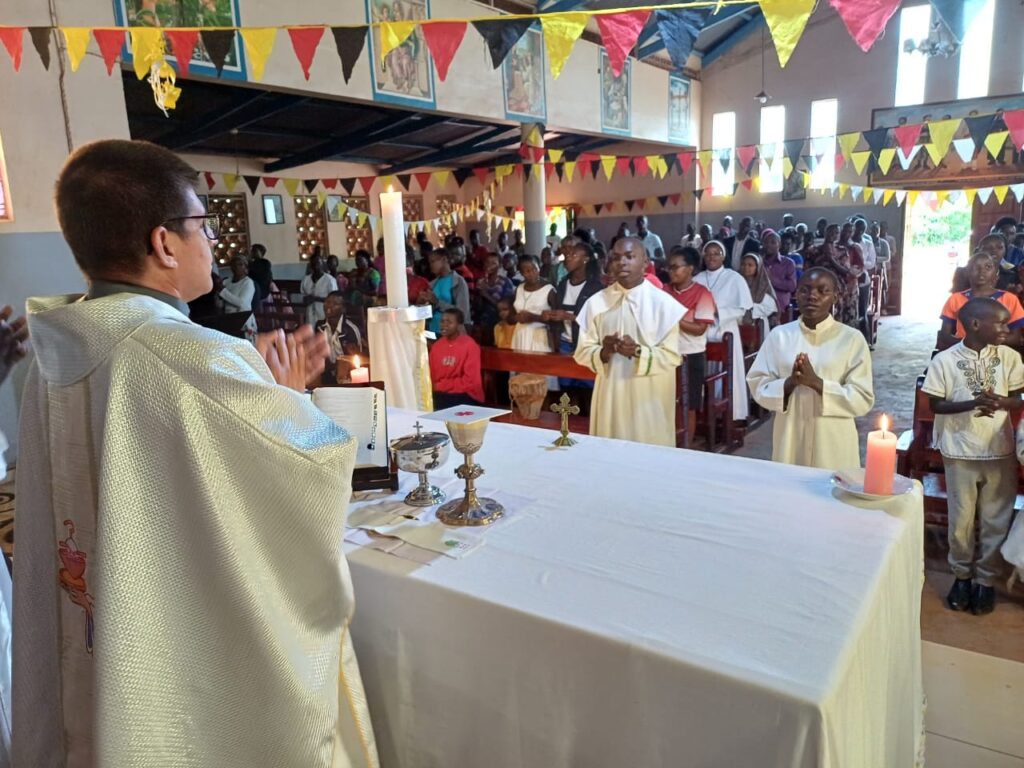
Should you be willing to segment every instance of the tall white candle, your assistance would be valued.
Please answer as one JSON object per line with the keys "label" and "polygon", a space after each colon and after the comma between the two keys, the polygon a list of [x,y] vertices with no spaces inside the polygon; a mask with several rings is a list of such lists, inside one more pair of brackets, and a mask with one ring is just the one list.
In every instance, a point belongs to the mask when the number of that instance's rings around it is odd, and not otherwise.
{"label": "tall white candle", "polygon": [[394,192],[389,186],[388,191],[380,194],[385,263],[385,272],[388,306],[401,308],[409,306],[406,267],[405,230],[404,224],[401,192]]}

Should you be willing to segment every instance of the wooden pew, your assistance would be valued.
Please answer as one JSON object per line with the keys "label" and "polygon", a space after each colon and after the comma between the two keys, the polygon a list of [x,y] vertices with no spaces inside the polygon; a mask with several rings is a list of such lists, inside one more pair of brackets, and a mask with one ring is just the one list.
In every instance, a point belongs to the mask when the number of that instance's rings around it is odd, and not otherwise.
{"label": "wooden pew", "polygon": [[[725,333],[721,342],[707,342],[706,357],[710,369],[715,367],[711,363],[718,363],[719,370],[706,376],[704,384],[704,408],[698,416],[698,424],[703,424],[706,443],[706,450],[714,452],[730,452],[743,445],[742,439],[737,440],[735,433],[732,414],[732,378],[734,374],[732,352],[733,337],[731,333]],[[717,425],[719,418],[723,423],[724,440],[719,445]]]}
{"label": "wooden pew", "polygon": [[[763,334],[763,326],[759,321],[751,325],[740,325],[740,336],[744,354],[744,377],[749,372],[764,341]],[[753,392],[748,388],[748,429],[755,427],[765,421],[770,414],[753,399]]]}

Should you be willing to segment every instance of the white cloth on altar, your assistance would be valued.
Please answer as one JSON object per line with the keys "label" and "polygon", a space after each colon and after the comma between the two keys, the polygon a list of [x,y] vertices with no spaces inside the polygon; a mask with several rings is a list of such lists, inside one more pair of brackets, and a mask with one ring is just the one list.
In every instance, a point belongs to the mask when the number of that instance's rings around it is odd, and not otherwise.
{"label": "white cloth on altar", "polygon": [[707,338],[711,341],[722,341],[725,333],[732,333],[732,355],[733,361],[732,396],[733,418],[738,421],[746,420],[749,412],[748,393],[745,375],[744,355],[739,327],[739,322],[748,310],[753,308],[753,299],[745,279],[735,270],[722,267],[715,271],[705,270],[694,276],[693,280],[707,287],[714,296],[717,307],[717,320],[707,331]]}
{"label": "white cloth on altar", "polygon": [[[812,330],[798,320],[774,328],[759,351],[747,378],[754,400],[773,413],[773,461],[837,470],[860,467],[859,437],[854,418],[868,413],[874,403],[871,355],[862,333],[829,317]],[[794,387],[787,404],[784,397],[785,380],[791,375],[796,357],[802,353],[807,354],[811,365],[824,382],[822,396],[805,386]]]}
{"label": "white cloth on altar", "polygon": [[[676,371],[681,362],[678,324],[687,309],[667,294],[644,280],[637,286],[628,290],[616,283],[595,294],[586,302],[577,318],[580,328],[579,340],[574,356],[576,362],[594,371],[596,378],[590,413],[590,434],[675,447]],[[631,359],[615,353],[606,364],[600,358],[603,337],[614,334],[630,337],[640,345],[638,355]]]}
{"label": "white cloth on altar", "polygon": [[[490,768],[621,768],[625,766],[726,766],[770,768],[913,768],[922,730],[920,603],[923,572],[923,514],[921,490],[882,501],[841,500],[833,495],[826,471],[584,436],[570,450],[548,451],[552,431],[493,423],[476,458],[487,471],[477,485],[485,495],[517,494],[521,501],[507,522],[474,531],[486,544],[462,560],[439,557],[426,566],[346,543],[359,605],[353,632],[383,764],[400,768],[428,766],[486,766]],[[390,413],[389,435],[413,432],[415,413]],[[430,478],[439,485],[463,459],[454,451]],[[415,486],[416,476],[403,474],[399,498]]]}
{"label": "white cloth on altar", "polygon": [[379,764],[349,632],[355,602],[348,567],[340,552],[355,453],[353,440],[300,394],[277,385],[253,345],[195,325],[173,307],[147,295],[116,294],[84,302],[68,296],[29,300],[27,315],[36,355],[29,372],[22,407],[17,491],[19,540],[14,583],[14,765],[112,768],[283,765],[368,768]]}

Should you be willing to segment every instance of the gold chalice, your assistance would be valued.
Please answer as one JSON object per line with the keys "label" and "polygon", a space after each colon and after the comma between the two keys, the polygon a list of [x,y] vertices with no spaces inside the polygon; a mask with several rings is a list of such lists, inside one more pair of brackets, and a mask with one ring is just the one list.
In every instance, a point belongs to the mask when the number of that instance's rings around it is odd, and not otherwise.
{"label": "gold chalice", "polygon": [[[488,525],[503,516],[504,512],[502,505],[493,499],[478,497],[474,483],[484,472],[483,467],[476,463],[474,457],[481,447],[490,417],[485,416],[478,420],[469,422],[449,420],[445,421],[455,449],[464,455],[464,462],[456,470],[456,475],[465,481],[465,494],[463,498],[450,500],[437,509],[437,518],[444,524],[454,526],[477,526]],[[466,409],[465,413],[469,415],[470,409]]]}

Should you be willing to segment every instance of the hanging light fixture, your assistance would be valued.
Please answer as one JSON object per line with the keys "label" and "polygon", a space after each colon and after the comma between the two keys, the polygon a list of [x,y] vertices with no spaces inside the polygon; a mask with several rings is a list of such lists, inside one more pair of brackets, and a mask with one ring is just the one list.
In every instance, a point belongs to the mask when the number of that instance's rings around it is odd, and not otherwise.
{"label": "hanging light fixture", "polygon": [[771,98],[766,90],[765,79],[765,52],[766,48],[765,33],[765,24],[762,24],[761,31],[761,91],[753,97],[762,105],[765,105]]}
{"label": "hanging light fixture", "polygon": [[904,40],[903,49],[905,53],[909,54],[920,51],[925,57],[932,57],[939,56],[947,58],[957,54],[960,49],[960,43],[953,39],[946,26],[940,19],[932,23],[928,39],[917,41],[910,39]]}

